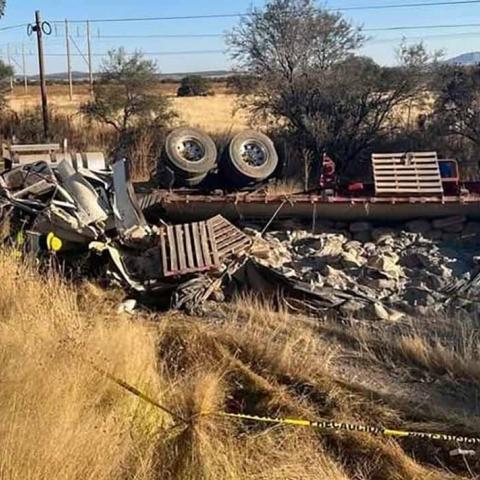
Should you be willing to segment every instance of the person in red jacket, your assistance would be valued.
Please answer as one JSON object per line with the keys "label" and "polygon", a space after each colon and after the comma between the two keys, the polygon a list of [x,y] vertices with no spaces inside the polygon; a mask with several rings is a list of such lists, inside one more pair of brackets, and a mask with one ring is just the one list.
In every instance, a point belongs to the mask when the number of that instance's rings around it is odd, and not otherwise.
{"label": "person in red jacket", "polygon": [[336,179],[336,165],[334,161],[325,153],[323,154],[322,165],[320,175],[320,189],[332,189],[335,187]]}

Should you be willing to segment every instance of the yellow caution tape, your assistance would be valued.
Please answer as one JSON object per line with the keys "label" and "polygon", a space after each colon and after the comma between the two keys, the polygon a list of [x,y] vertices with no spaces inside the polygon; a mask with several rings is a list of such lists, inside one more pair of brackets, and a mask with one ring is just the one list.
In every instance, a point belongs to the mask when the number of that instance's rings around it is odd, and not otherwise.
{"label": "yellow caution tape", "polygon": [[[264,417],[251,415],[222,412],[206,414],[229,418],[264,423],[302,427],[324,430],[358,432],[367,433],[392,437],[414,438],[434,440],[449,442],[464,443],[472,445],[480,443],[480,437],[471,437],[441,433],[417,432],[389,429],[388,428],[331,421],[312,421],[301,419]],[[126,382],[117,378],[111,374],[89,362],[95,370],[104,375],[111,380],[124,389],[154,406],[187,423],[190,423],[178,415],[172,412],[148,396]]]}
{"label": "yellow caution tape", "polygon": [[89,361],[87,361],[93,369],[99,373],[112,381],[124,389],[146,402],[168,414],[172,417],[185,423],[188,423],[184,418],[168,409],[144,393],[139,390],[135,387],[120,379]]}
{"label": "yellow caution tape", "polygon": [[63,241],[52,232],[51,232],[47,235],[47,239],[46,241],[48,250],[55,252],[57,252],[61,250],[63,246]]}
{"label": "yellow caution tape", "polygon": [[374,434],[379,434],[391,437],[404,437],[437,440],[470,444],[480,444],[480,437],[471,437],[441,433],[417,432],[390,429],[365,425],[330,421],[312,421],[286,418],[284,419],[278,418],[262,417],[249,415],[218,412],[219,416],[227,417],[266,423],[272,423],[282,425],[286,425],[307,427],[319,429],[339,431],[362,432]]}

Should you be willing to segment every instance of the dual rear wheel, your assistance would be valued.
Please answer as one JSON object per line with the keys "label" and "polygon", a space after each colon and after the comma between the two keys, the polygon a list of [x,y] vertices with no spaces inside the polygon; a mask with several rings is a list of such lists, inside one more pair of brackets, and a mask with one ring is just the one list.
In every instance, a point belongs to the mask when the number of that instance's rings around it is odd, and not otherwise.
{"label": "dual rear wheel", "polygon": [[166,139],[164,153],[164,161],[174,170],[177,186],[198,186],[205,180],[209,173],[220,167],[222,178],[231,186],[239,187],[261,182],[272,175],[278,164],[278,156],[273,143],[265,134],[251,130],[247,130],[239,133],[231,140],[220,161],[215,144],[211,137],[201,130],[193,128],[179,128],[172,131]]}

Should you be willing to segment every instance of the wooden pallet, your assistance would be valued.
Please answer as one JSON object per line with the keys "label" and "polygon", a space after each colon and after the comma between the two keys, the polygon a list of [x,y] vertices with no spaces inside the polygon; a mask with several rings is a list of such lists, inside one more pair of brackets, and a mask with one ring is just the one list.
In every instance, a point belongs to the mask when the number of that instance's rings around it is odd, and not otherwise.
{"label": "wooden pallet", "polygon": [[378,195],[393,194],[443,194],[442,181],[436,152],[408,152],[410,153],[372,154],[372,161],[376,194]]}
{"label": "wooden pallet", "polygon": [[160,231],[160,244],[163,274],[165,277],[205,271],[209,270],[213,268],[217,268],[221,265],[215,241],[212,235],[208,235],[207,222],[196,222],[194,223],[163,227]]}
{"label": "wooden pallet", "polygon": [[160,230],[160,240],[159,244],[161,253],[163,276],[168,277],[193,273],[198,273],[219,268],[228,255],[241,252],[251,244],[251,240],[242,232],[221,216],[219,215],[207,221],[163,227]]}
{"label": "wooden pallet", "polygon": [[239,254],[252,244],[252,240],[246,235],[227,220],[222,215],[217,215],[209,220],[207,222],[216,242],[219,255],[222,261],[231,254]]}

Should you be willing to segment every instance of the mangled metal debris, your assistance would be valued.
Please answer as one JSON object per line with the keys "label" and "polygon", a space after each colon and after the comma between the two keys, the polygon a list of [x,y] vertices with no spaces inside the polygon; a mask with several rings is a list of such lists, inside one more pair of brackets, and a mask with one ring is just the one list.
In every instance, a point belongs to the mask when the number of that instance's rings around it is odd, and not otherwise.
{"label": "mangled metal debris", "polygon": [[3,218],[12,217],[14,221],[10,228],[10,239],[16,239],[21,236],[26,239],[25,249],[36,254],[55,252],[68,262],[70,253],[87,257],[94,255],[105,261],[106,271],[110,277],[128,289],[143,294],[169,293],[194,276],[214,271],[220,272],[232,254],[241,255],[251,244],[251,239],[221,216],[217,216],[207,221],[188,224],[153,226],[148,225],[137,203],[130,179],[126,160],[119,160],[113,164],[111,171],[96,172],[80,168],[76,170],[65,160],[54,166],[43,161],[18,166],[0,175],[0,209]]}
{"label": "mangled metal debris", "polygon": [[435,243],[440,230],[442,240],[453,234],[468,237],[480,233],[480,226],[462,217],[450,217],[431,222],[411,222],[400,228],[375,228],[368,222],[324,226],[322,233],[313,233],[300,229],[271,231],[264,236],[255,229],[239,229],[220,215],[203,221],[168,225],[160,220],[159,226],[147,223],[135,197],[126,160],[115,161],[110,170],[95,171],[73,166],[64,159],[59,164],[42,161],[20,165],[0,174],[0,238],[38,256],[54,254],[75,271],[86,265],[98,276],[113,281],[142,300],[197,312],[211,296],[219,299],[246,288],[256,293],[280,295],[290,307],[311,313],[330,311],[346,316],[368,317],[395,322],[414,308],[463,308],[478,302],[480,295],[480,267],[463,260],[459,251],[451,259],[448,248]]}
{"label": "mangled metal debris", "polygon": [[108,166],[103,152],[68,152],[68,144],[66,138],[61,146],[59,143],[43,144],[2,144],[2,157],[8,169],[34,163],[43,162],[54,166],[59,164],[63,161],[70,163],[76,170],[82,168],[97,171],[106,170]]}

